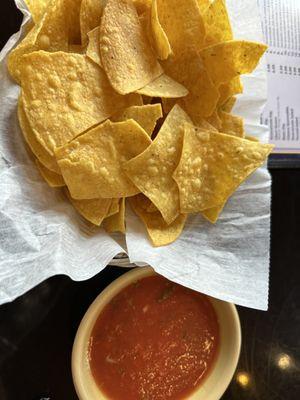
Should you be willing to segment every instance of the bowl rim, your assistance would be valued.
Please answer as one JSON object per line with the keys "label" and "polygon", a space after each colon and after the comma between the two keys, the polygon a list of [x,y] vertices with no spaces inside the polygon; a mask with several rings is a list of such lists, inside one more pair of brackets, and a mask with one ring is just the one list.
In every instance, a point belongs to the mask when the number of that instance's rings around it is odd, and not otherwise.
{"label": "bowl rim", "polygon": [[[151,266],[145,267],[137,267],[125,273],[116,279],[111,283],[96,297],[87,310],[79,325],[73,344],[71,360],[71,367],[74,386],[77,394],[80,400],[94,400],[95,396],[91,395],[92,388],[98,392],[97,400],[110,400],[101,390],[97,385],[93,378],[89,367],[87,350],[92,329],[99,315],[103,309],[113,298],[118,293],[133,282],[148,276],[157,274]],[[234,327],[236,338],[230,359],[231,359],[229,367],[225,369],[222,374],[222,380],[214,390],[214,394],[207,393],[204,400],[219,400],[224,393],[232,379],[237,366],[240,354],[241,344],[241,329],[240,322],[237,310],[234,304],[222,301],[206,295],[210,300],[217,314],[216,308],[218,304],[227,308],[228,314]],[[197,398],[201,399],[198,392],[209,382],[210,377],[215,367],[211,370],[201,386],[184,400],[193,400]],[[82,369],[82,358],[86,359],[85,371]],[[85,379],[86,375],[89,375],[89,384]],[[215,366],[218,364],[219,353],[215,362]]]}

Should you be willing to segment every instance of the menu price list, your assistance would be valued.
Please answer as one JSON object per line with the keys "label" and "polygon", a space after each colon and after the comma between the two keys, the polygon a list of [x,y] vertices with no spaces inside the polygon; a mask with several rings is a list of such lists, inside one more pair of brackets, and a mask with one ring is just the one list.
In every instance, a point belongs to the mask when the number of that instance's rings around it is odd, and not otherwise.
{"label": "menu price list", "polygon": [[[263,32],[265,41],[269,46],[266,55],[268,82],[268,99],[267,104],[261,118],[261,122],[269,127],[270,133],[270,142],[275,145],[274,154],[296,155],[300,155],[300,0],[258,0],[261,14]],[[300,164],[299,157],[294,157],[295,162]],[[286,160],[288,157],[278,158],[277,156],[277,160]]]}

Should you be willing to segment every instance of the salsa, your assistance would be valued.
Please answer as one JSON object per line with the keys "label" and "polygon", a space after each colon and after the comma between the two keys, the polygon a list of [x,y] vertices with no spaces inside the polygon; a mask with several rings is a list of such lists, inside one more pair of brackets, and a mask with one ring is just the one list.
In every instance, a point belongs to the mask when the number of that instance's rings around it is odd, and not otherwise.
{"label": "salsa", "polygon": [[192,393],[203,381],[209,372],[216,358],[219,342],[219,328],[216,314],[207,296],[198,293],[171,282],[161,276],[156,275],[143,278],[123,289],[101,312],[92,331],[90,340],[89,357],[92,374],[99,388],[110,400],[181,400]]}

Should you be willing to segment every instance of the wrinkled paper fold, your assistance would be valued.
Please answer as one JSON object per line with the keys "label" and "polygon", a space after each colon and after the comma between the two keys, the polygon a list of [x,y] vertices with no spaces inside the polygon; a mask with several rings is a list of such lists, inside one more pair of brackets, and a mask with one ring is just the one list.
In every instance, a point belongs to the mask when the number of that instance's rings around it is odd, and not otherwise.
{"label": "wrinkled paper fold", "polygon": [[[0,72],[0,194],[0,304],[14,299],[47,278],[56,274],[65,274],[76,280],[88,279],[100,271],[119,253],[127,252],[131,262],[140,264],[147,263],[154,267],[156,271],[174,281],[212,296],[241,305],[264,310],[268,307],[269,257],[270,233],[270,177],[265,167],[260,169],[232,195],[217,225],[208,224],[200,215],[191,216],[180,239],[172,245],[161,248],[153,248],[148,240],[144,227],[128,206],[127,211],[127,224],[126,247],[123,241],[111,237],[101,229],[92,227],[76,214],[59,189],[51,189],[42,180],[26,149],[18,123],[16,110],[19,87],[8,77],[5,56],[23,35],[22,30],[12,36],[0,54],[1,67]],[[267,132],[259,123],[259,117],[266,100],[266,78],[263,62],[253,75],[243,77],[245,92],[233,110],[245,118],[247,132],[267,141]],[[256,0],[246,0],[239,2],[227,0],[236,38],[262,41],[259,15]],[[22,0],[15,0],[17,6],[24,14],[23,27],[30,17]]]}

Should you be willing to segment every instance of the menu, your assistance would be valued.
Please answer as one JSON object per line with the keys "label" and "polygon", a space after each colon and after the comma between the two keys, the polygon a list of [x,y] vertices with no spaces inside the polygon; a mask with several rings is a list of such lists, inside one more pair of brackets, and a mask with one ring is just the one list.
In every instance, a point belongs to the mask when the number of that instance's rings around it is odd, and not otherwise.
{"label": "menu", "polygon": [[269,127],[270,135],[270,142],[275,145],[275,153],[300,153],[300,0],[258,0],[261,14],[263,32],[265,41],[270,46],[266,53],[268,82],[268,99],[266,107],[261,117],[261,122]]}

